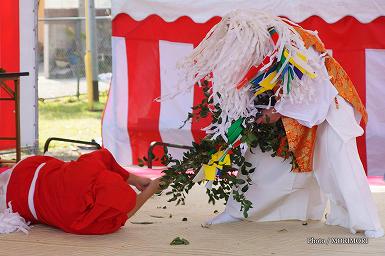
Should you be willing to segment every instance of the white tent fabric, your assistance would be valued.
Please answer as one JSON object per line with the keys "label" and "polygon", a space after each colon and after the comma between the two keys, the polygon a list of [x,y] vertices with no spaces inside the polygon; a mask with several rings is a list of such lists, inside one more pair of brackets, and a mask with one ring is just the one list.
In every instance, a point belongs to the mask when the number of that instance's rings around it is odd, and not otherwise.
{"label": "white tent fabric", "polygon": [[136,20],[142,20],[151,15],[155,14],[161,17],[168,22],[173,21],[182,16],[187,16],[199,23],[203,23],[215,16],[222,16],[230,11],[235,9],[252,8],[268,11],[276,15],[284,15],[296,22],[300,22],[311,16],[318,16],[329,23],[333,23],[346,16],[353,16],[362,23],[367,23],[385,14],[385,0],[321,0],[309,2],[309,0],[292,0],[288,1],[274,0],[267,1],[255,0],[179,0],[131,0],[127,1],[117,0],[112,0],[112,16],[114,17],[120,13],[126,13]]}
{"label": "white tent fabric", "polygon": [[371,90],[367,90],[366,101],[366,106],[369,117],[369,122],[366,131],[366,138],[368,161],[368,169],[370,175],[375,175],[382,176],[385,174],[383,161],[385,153],[384,147],[385,137],[385,117],[384,113],[385,107],[385,100],[384,102],[385,93],[383,89],[385,82],[385,50],[381,49],[367,49],[365,62],[366,68],[366,86]]}
{"label": "white tent fabric", "polygon": [[21,85],[20,105],[21,113],[21,143],[22,147],[28,148],[36,150],[38,146],[37,124],[38,120],[37,111],[37,72],[38,68],[36,64],[37,26],[37,18],[38,0],[20,0],[19,3],[20,8],[19,11],[19,20],[20,24],[19,29],[20,39],[20,71],[25,72],[29,72],[29,76],[21,78],[20,87]]}

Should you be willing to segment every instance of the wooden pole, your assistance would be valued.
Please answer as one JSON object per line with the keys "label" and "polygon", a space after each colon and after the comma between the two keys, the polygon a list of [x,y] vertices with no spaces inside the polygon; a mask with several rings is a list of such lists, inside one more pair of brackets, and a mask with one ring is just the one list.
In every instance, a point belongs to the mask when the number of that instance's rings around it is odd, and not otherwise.
{"label": "wooden pole", "polygon": [[85,65],[86,75],[88,95],[88,106],[89,110],[93,110],[95,101],[99,101],[99,97],[97,75],[98,71],[97,66],[97,60],[95,40],[95,32],[96,28],[95,23],[95,11],[94,0],[85,0],[85,7],[86,29],[86,44]]}

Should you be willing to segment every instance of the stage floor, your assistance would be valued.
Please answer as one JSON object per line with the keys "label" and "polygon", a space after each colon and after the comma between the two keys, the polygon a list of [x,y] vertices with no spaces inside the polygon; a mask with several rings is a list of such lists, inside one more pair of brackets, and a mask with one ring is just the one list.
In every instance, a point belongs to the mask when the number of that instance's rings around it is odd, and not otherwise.
{"label": "stage floor", "polygon": [[[200,225],[215,215],[214,210],[221,211],[224,207],[222,203],[214,206],[208,204],[203,187],[196,187],[191,191],[185,206],[176,206],[172,203],[167,203],[167,196],[156,196],[151,199],[138,214],[131,219],[119,232],[110,235],[94,236],[83,236],[68,234],[56,229],[41,225],[34,226],[28,235],[21,233],[15,233],[7,235],[0,235],[0,255],[30,256],[47,255],[88,255],[92,256],[103,255],[220,255],[347,255],[383,255],[385,246],[385,238],[370,239],[368,244],[338,245],[307,244],[307,239],[312,237],[316,238],[347,237],[362,237],[362,234],[353,235],[343,228],[332,226],[328,226],[318,221],[310,221],[304,226],[302,221],[287,221],[258,223],[245,221],[237,223],[223,224],[204,228]],[[385,225],[385,191],[376,190],[373,194],[378,207],[382,222]],[[183,237],[189,241],[190,245],[171,246],[170,242],[176,237]],[[138,224],[145,222],[152,224]],[[181,220],[187,217],[187,221]]]}

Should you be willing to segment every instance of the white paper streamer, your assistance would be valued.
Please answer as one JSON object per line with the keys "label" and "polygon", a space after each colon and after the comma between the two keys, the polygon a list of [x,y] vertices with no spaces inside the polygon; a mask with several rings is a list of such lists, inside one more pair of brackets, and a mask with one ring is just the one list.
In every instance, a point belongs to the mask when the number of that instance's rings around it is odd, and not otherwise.
{"label": "white paper streamer", "polygon": [[[183,80],[179,85],[176,95],[182,92],[191,90],[194,85],[211,73],[212,90],[211,95],[214,105],[219,104],[222,111],[220,117],[223,122],[210,125],[203,130],[208,134],[212,134],[214,139],[221,135],[226,141],[226,132],[232,122],[242,117],[246,118],[251,116],[255,116],[258,112],[254,104],[255,95],[250,91],[251,83],[240,89],[235,88],[252,66],[260,64],[265,57],[277,49],[278,59],[284,48],[288,51],[290,55],[295,57],[298,51],[307,57],[310,65],[311,59],[306,52],[307,51],[300,36],[293,27],[278,17],[255,10],[236,10],[224,16],[221,21],[211,29],[199,45],[177,66],[184,72]],[[292,89],[288,95],[280,95],[284,97],[289,97],[293,101],[303,101],[312,96],[311,89],[302,85],[306,82],[295,78],[291,83]],[[279,40],[275,46],[268,31],[273,26],[279,36]],[[283,68],[277,72],[276,80]],[[308,78],[305,74],[303,79]],[[286,63],[290,60],[287,58]]]}
{"label": "white paper streamer", "polygon": [[2,212],[0,212],[0,234],[6,234],[11,233],[17,231],[21,231],[26,234],[27,234],[30,229],[29,224],[31,223],[24,221],[26,220],[17,213],[13,212],[11,203],[9,203],[7,208]]}

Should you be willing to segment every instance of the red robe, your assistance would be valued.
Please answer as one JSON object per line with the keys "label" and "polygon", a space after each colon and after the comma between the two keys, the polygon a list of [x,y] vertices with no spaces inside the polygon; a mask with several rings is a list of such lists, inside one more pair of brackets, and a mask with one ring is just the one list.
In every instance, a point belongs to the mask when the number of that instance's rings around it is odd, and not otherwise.
{"label": "red robe", "polygon": [[[69,233],[82,234],[104,234],[114,232],[124,225],[127,219],[127,215],[136,205],[136,193],[127,183],[129,173],[118,164],[108,150],[102,149],[81,156],[77,161],[64,162],[55,158],[46,156],[35,156],[27,158],[17,164],[13,170],[7,187],[7,203],[12,201],[13,211],[17,212],[27,220],[33,223],[41,223],[57,227]],[[35,189],[31,192],[31,186],[35,182]],[[40,170],[35,174],[40,165]]]}

